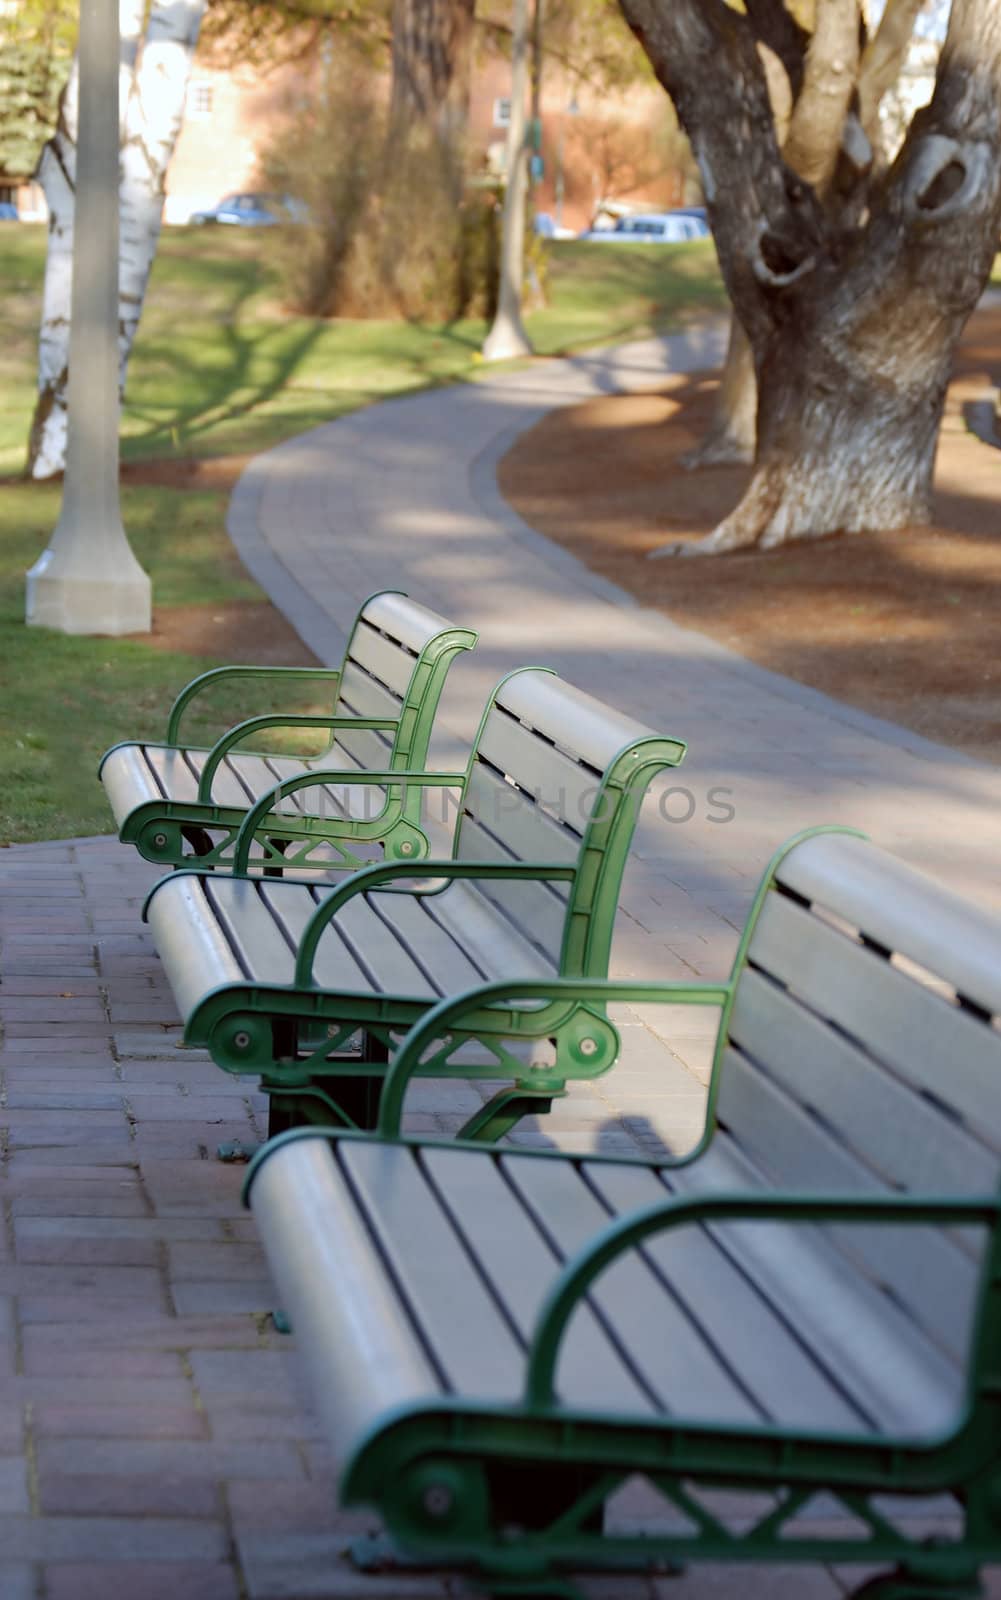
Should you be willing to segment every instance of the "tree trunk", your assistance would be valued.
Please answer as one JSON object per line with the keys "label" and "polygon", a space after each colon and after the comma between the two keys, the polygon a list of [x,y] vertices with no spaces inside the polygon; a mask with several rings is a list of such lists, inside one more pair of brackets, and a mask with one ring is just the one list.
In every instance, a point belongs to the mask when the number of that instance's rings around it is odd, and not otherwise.
{"label": "tree trunk", "polygon": [[135,75],[124,116],[120,196],[119,304],[119,357],[120,389],[124,393],[127,367],[160,235],[166,175],[183,119],[188,82],[206,0],[154,0],[146,31],[139,68]]}
{"label": "tree trunk", "polygon": [[[691,470],[710,465],[749,463],[754,460],[756,440],[757,386],[751,345],[736,313],[732,311],[726,362],[716,393],[713,416],[705,436],[697,447],[682,458],[682,465]],[[758,53],[764,71],[777,139],[781,145],[785,140],[792,112],[792,81],[802,84],[803,62],[788,67],[772,47],[759,40]],[[766,20],[775,21],[776,11],[766,10]],[[791,22],[787,12],[781,15]]]}
{"label": "tree trunk", "polygon": [[845,283],[845,294],[818,302],[796,333],[784,329],[766,348],[759,365],[758,447],[753,478],[740,504],[706,539],[678,547],[679,554],[715,554],[756,545],[762,548],[830,534],[915,526],[929,521],[935,451],[953,353],[964,320],[943,313],[936,289],[948,297],[948,272],[944,272],[917,295],[906,294],[914,267],[906,251],[875,287],[868,264]]}
{"label": "tree trunk", "polygon": [[[748,19],[719,0],[622,0],[629,19],[679,109],[699,161],[727,287],[751,343],[759,391],[757,451],[753,479],[740,505],[712,534],[684,553],[708,553],[866,529],[892,529],[922,523],[930,513],[935,448],[953,352],[991,271],[1001,219],[1001,7],[993,0],[954,0],[932,104],[915,116],[902,151],[889,172],[874,177],[868,142],[855,136],[846,114],[837,167],[809,184],[782,161]],[[847,111],[850,100],[840,71],[830,80]],[[800,106],[812,69],[808,59]]]}
{"label": "tree trunk", "polygon": [[682,458],[682,465],[690,470],[712,465],[750,463],[755,457],[757,393],[753,354],[750,343],[736,315],[732,312],[726,361],[716,393],[712,418],[706,433],[698,445]]}
{"label": "tree trunk", "polygon": [[461,144],[467,122],[475,0],[392,0],[392,50],[391,123],[398,136],[426,128],[448,149]]}
{"label": "tree trunk", "polygon": [[[120,116],[123,135],[121,186],[120,313],[120,371],[122,386],[159,234],[165,174],[181,123],[188,76],[205,0],[163,0],[154,4],[143,41],[144,0],[121,0]],[[75,61],[61,104],[56,133],[43,150],[38,172],[50,213],[48,246],[39,347],[38,395],[30,430],[26,471],[34,479],[45,479],[60,473],[65,467],[71,270],[72,266],[78,85]]]}

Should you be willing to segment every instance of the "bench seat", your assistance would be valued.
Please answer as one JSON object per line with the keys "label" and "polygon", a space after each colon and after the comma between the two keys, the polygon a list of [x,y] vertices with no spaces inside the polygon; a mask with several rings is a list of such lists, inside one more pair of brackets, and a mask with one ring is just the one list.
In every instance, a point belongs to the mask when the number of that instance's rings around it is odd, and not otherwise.
{"label": "bench seat", "polygon": [[[1001,1555],[1001,925],[846,829],[814,830],[779,851],[761,882],[729,981],[718,985],[554,978],[500,982],[440,1001],[410,1032],[386,1074],[377,1132],[299,1129],[265,1146],[252,1163],[245,1192],[309,1373],[323,1428],[339,1464],[341,1502],[378,1509],[399,1559],[477,1571],[490,1594],[574,1594],[567,1572],[693,1560],[899,1563],[900,1572],[858,1592],[870,1600],[957,1600],[978,1594],[977,1568]],[[551,1007],[585,1002],[714,1006],[721,1014],[703,1138],[687,1158],[652,1161],[408,1139],[400,1133],[405,1088],[437,1041],[486,1011],[511,1030],[544,1032]],[[640,1536],[603,1519],[619,1491],[638,1474],[661,1503],[664,1517]],[[930,1541],[906,1502],[945,1495],[952,1520]]]}
{"label": "bench seat", "polygon": [[[345,993],[398,995],[421,1003],[422,1010],[445,995],[515,971],[534,978],[555,974],[555,963],[518,928],[505,921],[474,883],[454,882],[441,893],[420,897],[376,890],[353,897],[324,928],[312,969],[321,989]],[[294,983],[297,946],[311,917],[332,892],[332,885],[256,877],[238,879],[219,873],[209,875],[177,874],[163,882],[150,904],[149,921],[181,1014],[192,1016],[215,989],[227,986],[266,991]]]}
{"label": "bench seat", "polygon": [[[238,838],[234,873],[182,871],[160,881],[149,897],[145,912],[182,1016],[187,1043],[207,1047],[224,1070],[257,1075],[271,1097],[270,1131],[294,1120],[341,1119],[371,1127],[384,1065],[394,1041],[439,1000],[495,978],[606,972],[622,874],[643,797],[656,774],[681,761],[686,747],[617,713],[544,669],[528,668],[506,675],[488,700],[464,773],[410,773],[398,787],[450,786],[460,794],[451,858],[374,866],[335,886],[289,876],[267,879],[251,871]],[[497,1137],[529,1110],[545,1110],[570,1077],[597,1076],[614,1061],[618,1036],[601,1009],[564,1008],[545,1037],[551,1042],[527,1065],[516,1040],[500,1047],[472,1021],[440,1053],[427,1075],[516,1080],[477,1122],[482,1137]],[[267,828],[295,780],[277,787],[247,819],[246,828]],[[473,1061],[466,1046],[481,1047]]]}
{"label": "bench seat", "polygon": [[[189,684],[175,700],[164,741],[130,741],[113,746],[103,757],[98,771],[121,837],[151,861],[176,867],[197,858],[202,871],[232,861],[235,839],[250,810],[278,784],[317,771],[332,774],[329,782],[283,796],[270,817],[271,827],[254,840],[257,855],[280,871],[285,860],[302,868],[317,858],[326,870],[398,855],[416,859],[428,851],[415,791],[401,801],[381,785],[337,784],[335,774],[423,769],[435,713],[449,666],[459,652],[474,647],[476,634],[453,627],[436,613],[393,591],[373,595],[357,613],[340,669],[229,667],[214,669]],[[181,741],[181,726],[192,705],[221,685],[238,680],[261,681],[262,693],[281,694],[291,685],[304,686],[331,708],[302,714],[265,706],[261,716],[235,726],[209,748]],[[274,754],[243,748],[275,728],[326,733],[328,742],[320,755]]]}
{"label": "bench seat", "polygon": [[[274,1150],[259,1167],[251,1197],[285,1308],[299,1333],[329,1437],[341,1455],[394,1405],[433,1406],[446,1395],[462,1406],[517,1404],[523,1392],[526,1353],[558,1269],[611,1221],[660,1201],[722,1192],[767,1193],[769,1188],[725,1135],[707,1157],[687,1169],[505,1152],[322,1136],[318,1131]],[[589,1308],[568,1329],[558,1373],[559,1400],[572,1412],[697,1425],[755,1426],[912,1440],[936,1438],[956,1421],[964,1391],[963,1365],[940,1350],[862,1270],[802,1227],[742,1224],[682,1227],[620,1262],[601,1279]]]}
{"label": "bench seat", "polygon": [[[190,807],[199,804],[199,783],[210,749],[140,742],[116,747],[109,755],[102,771],[102,783],[119,830],[139,807],[156,807],[162,800]],[[344,745],[335,740],[329,748],[312,760],[236,751],[226,755],[212,778],[212,796],[217,805],[244,813],[283,780],[314,771],[329,772],[337,768],[351,773],[366,770]],[[340,788],[329,782],[317,790],[287,796],[276,809],[288,817],[315,814],[335,819],[374,818],[386,803],[383,786]]]}

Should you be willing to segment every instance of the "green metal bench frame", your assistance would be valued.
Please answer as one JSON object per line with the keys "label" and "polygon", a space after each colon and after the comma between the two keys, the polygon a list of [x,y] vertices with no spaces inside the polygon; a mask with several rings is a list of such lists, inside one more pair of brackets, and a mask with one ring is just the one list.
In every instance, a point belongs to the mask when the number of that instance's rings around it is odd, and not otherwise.
{"label": "green metal bench frame", "polygon": [[[237,808],[212,802],[212,780],[227,755],[234,749],[245,755],[263,755],[243,742],[274,727],[329,731],[332,749],[336,733],[369,730],[393,736],[386,763],[389,774],[422,772],[446,673],[457,655],[476,646],[476,632],[449,627],[428,641],[418,655],[398,719],[338,714],[342,673],[368,607],[383,596],[403,595],[403,591],[383,590],[367,597],[355,616],[339,669],[229,665],[201,674],[180,691],[170,711],[164,742],[147,741],[147,747],[174,752],[180,745],[182,718],[193,700],[222,681],[255,679],[274,684],[308,683],[323,687],[334,696],[330,714],[275,713],[249,718],[225,732],[210,750],[200,776],[197,802],[162,799],[138,805],[124,820],[118,836],[151,862],[172,867],[191,866],[193,849],[200,870],[229,865],[228,854],[240,838],[245,864],[253,844],[260,853],[255,865],[273,873],[310,865],[317,843],[324,846],[323,868],[355,869],[370,863],[381,845],[385,859],[416,860],[428,854],[429,842],[421,824],[421,791],[411,785],[388,792],[379,815],[363,820],[287,813],[270,816],[272,806]],[[373,775],[335,768],[325,773],[329,787],[361,782],[371,785]],[[269,819],[266,831],[246,831],[247,814]],[[101,758],[98,776],[111,756],[128,745],[125,741],[110,748]],[[314,784],[310,778],[305,785],[290,784],[284,794]],[[222,831],[223,837],[214,844],[209,833]],[[323,763],[322,753],[308,758],[315,764]]]}
{"label": "green metal bench frame", "polygon": [[[665,1570],[668,1563],[700,1561],[894,1564],[856,1592],[856,1600],[962,1600],[981,1595],[977,1569],[1001,1558],[1001,1196],[867,1195],[733,1193],[673,1198],[616,1218],[558,1271],[538,1317],[525,1362],[522,1396],[518,1404],[483,1404],[451,1395],[396,1408],[363,1433],[343,1465],[339,1502],[378,1510],[389,1536],[355,1546],[360,1565],[469,1570],[491,1595],[572,1600],[581,1593],[567,1574],[589,1570]],[[758,1426],[696,1425],[594,1413],[558,1401],[554,1386],[562,1338],[575,1311],[607,1267],[633,1248],[678,1226],[756,1220],[803,1224],[982,1226],[990,1232],[981,1268],[963,1415],[947,1436],[921,1441]],[[820,833],[856,833],[838,827],[809,829],[778,851],[761,882],[728,980],[720,984],[651,983],[564,979],[491,984],[440,1003],[408,1036],[387,1076],[378,1129],[381,1138],[422,1151],[455,1147],[399,1133],[404,1091],[439,1041],[491,1009],[511,1032],[546,1030],[557,1012],[580,1005],[602,1009],[610,1003],[708,1005],[722,1010],[703,1141],[688,1157],[649,1163],[656,1168],[680,1167],[695,1159],[712,1139],[719,1072],[731,1009],[755,925],[784,856],[800,841]],[[639,1472],[686,1525],[653,1534],[601,1532],[601,1510],[620,1487]],[[960,1536],[926,1537],[877,1502],[883,1496],[935,1496],[942,1492],[957,1497],[963,1524]],[[794,1519],[815,1495],[831,1496],[860,1531],[846,1537],[825,1529],[785,1536]],[[733,1515],[699,1497],[702,1489],[767,1494],[768,1505]],[[248,1171],[243,1196],[248,1207],[259,1173],[276,1151],[319,1132],[300,1128],[263,1147]],[[519,1148],[518,1159],[573,1162],[574,1155]],[[636,1166],[636,1159],[587,1154],[588,1166]],[[331,1142],[367,1137],[357,1132],[330,1129]],[[505,1151],[479,1149],[481,1161],[498,1161]]]}
{"label": "green metal bench frame", "polygon": [[[418,876],[409,861],[366,866],[343,881],[318,907],[300,939],[292,985],[228,985],[208,993],[185,1021],[185,1044],[207,1048],[220,1068],[235,1074],[256,1074],[270,1097],[270,1134],[304,1123],[373,1127],[390,1050],[430,1009],[428,1002],[401,995],[331,991],[318,987],[313,975],[314,956],[326,925],[349,900],[375,887],[399,885]],[[595,799],[575,863],[422,860],[418,882],[401,891],[416,896],[436,895],[456,880],[559,881],[570,886],[558,970],[567,977],[606,976],[621,881],[643,796],[656,774],[681,762],[687,748],[681,741],[647,736],[622,748],[595,785]],[[612,1067],[620,1041],[601,1004],[575,1003],[551,1009],[541,1035],[534,1016],[500,1031],[489,1008],[469,1017],[420,1072],[426,1077],[463,1079],[513,1079],[512,1087],[500,1089],[464,1124],[459,1137],[488,1141],[499,1139],[526,1116],[547,1111],[570,1079],[594,1079]],[[339,775],[339,781],[384,781],[389,792],[400,791],[401,810],[427,787],[456,787],[464,794],[493,705],[506,684],[521,673],[548,669],[522,668],[506,675],[489,696],[464,772]],[[248,814],[236,839],[234,876],[248,870],[250,841],[259,834],[269,810],[289,793],[330,777],[320,772],[282,782]],[[529,1068],[504,1042],[540,1036],[555,1041],[553,1065]],[[472,1042],[489,1057],[481,1064],[451,1059]],[[362,1053],[341,1054],[360,1030],[364,1040]]]}

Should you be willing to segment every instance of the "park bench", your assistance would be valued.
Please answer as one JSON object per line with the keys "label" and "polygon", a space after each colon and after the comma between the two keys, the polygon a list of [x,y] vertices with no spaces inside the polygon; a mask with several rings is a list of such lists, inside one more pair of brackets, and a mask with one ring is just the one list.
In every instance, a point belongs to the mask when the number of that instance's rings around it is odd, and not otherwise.
{"label": "park bench", "polygon": [[[820,829],[788,845],[767,870],[728,982],[719,985],[509,980],[442,1003],[409,1035],[388,1076],[378,1134],[300,1128],[263,1148],[245,1188],[339,1468],[342,1503],[377,1508],[399,1559],[474,1570],[491,1595],[572,1595],[563,1573],[696,1560],[894,1564],[898,1571],[857,1592],[884,1600],[955,1600],[975,1594],[977,1566],[1001,1558],[1001,1033],[1001,926],[856,835]],[[402,1090],[435,1042],[491,1008],[512,1028],[550,1025],[545,1008],[615,1001],[719,1006],[722,1010],[704,1139],[689,1158],[658,1161],[405,1139],[398,1130]],[[664,1511],[654,1532],[601,1513],[635,1474]],[[936,1538],[913,1509],[935,1496]]]}
{"label": "park bench", "polygon": [[[123,841],[132,843],[151,862],[177,867],[197,856],[200,868],[212,868],[230,859],[235,838],[250,808],[280,781],[320,768],[332,774],[328,785],[313,788],[309,806],[298,792],[291,792],[256,843],[259,856],[276,872],[316,859],[319,845],[325,867],[354,867],[381,856],[414,860],[427,853],[428,843],[419,821],[420,792],[390,795],[368,784],[345,788],[333,776],[341,769],[355,774],[369,770],[410,771],[424,767],[434,718],[448,669],[457,654],[474,646],[477,638],[400,593],[386,590],[369,598],[358,611],[340,669],[228,666],[204,673],[182,689],[169,714],[165,742],[122,742],[105,753],[98,770]],[[181,744],[182,719],[194,700],[225,682],[257,678],[272,689],[305,683],[331,702],[329,714],[269,713],[238,723],[207,750]],[[323,753],[304,760],[242,748],[247,740],[276,728],[329,731],[332,740]]]}
{"label": "park bench", "polygon": [[[270,1097],[270,1132],[294,1121],[343,1120],[371,1127],[391,1043],[443,997],[505,974],[605,976],[622,875],[643,796],[655,774],[682,761],[684,744],[655,734],[562,681],[547,669],[527,668],[505,676],[489,698],[464,772],[383,774],[390,794],[406,788],[459,791],[451,858],[412,865],[397,861],[362,870],[336,887],[304,879],[251,876],[247,848],[270,806],[324,775],[299,776],[281,784],[247,816],[231,875],[184,871],[160,880],[144,910],[192,1045],[206,1046],[222,1069],[259,1076]],[[428,1069],[432,1076],[510,1080],[463,1126],[466,1137],[496,1138],[526,1114],[547,1109],[568,1078],[597,1076],[614,1062],[619,1037],[599,1009],[570,1007],[551,1029],[550,1059],[525,1060],[475,1018]]]}

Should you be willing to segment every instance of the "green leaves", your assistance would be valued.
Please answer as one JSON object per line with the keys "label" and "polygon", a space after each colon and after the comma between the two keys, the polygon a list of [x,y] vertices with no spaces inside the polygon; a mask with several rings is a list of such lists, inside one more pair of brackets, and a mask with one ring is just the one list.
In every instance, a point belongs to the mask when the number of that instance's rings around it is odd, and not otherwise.
{"label": "green leaves", "polygon": [[0,169],[11,176],[29,178],[34,170],[43,145],[55,127],[59,97],[70,70],[76,34],[76,9],[65,0],[24,0],[3,18],[0,27]]}

